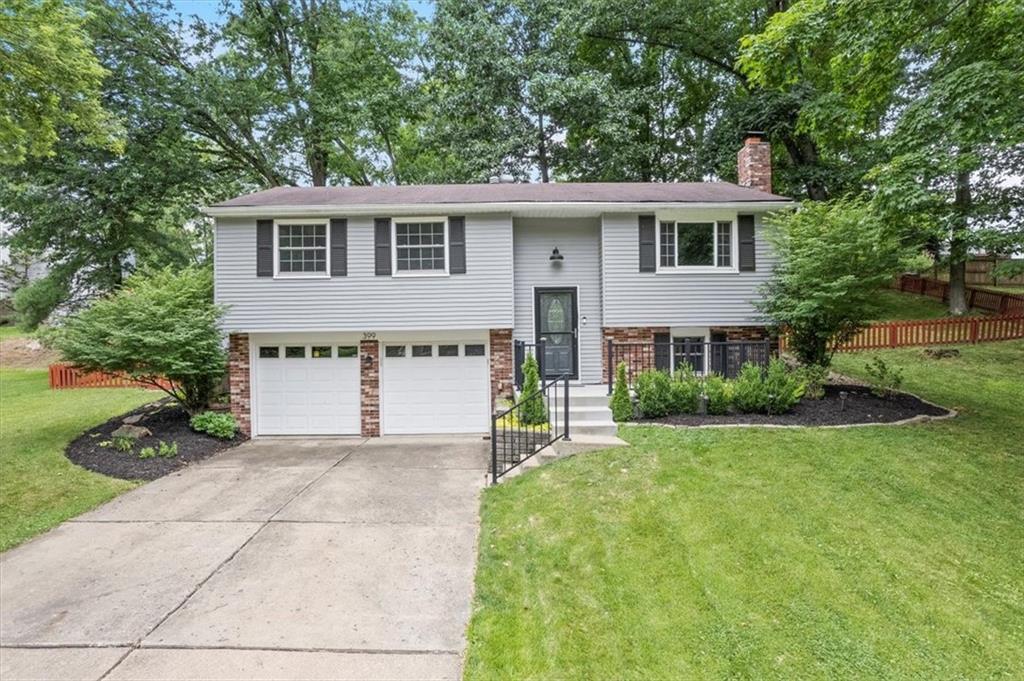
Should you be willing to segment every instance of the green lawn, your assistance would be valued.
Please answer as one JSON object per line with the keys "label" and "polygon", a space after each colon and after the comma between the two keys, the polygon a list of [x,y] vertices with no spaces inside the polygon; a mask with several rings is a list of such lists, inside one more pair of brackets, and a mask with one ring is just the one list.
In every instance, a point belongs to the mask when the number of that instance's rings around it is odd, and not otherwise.
{"label": "green lawn", "polygon": [[[869,678],[873,679],[1018,678],[1024,663],[1024,439],[1024,342],[961,347],[961,358],[929,360],[917,349],[881,352],[887,361],[905,369],[906,388],[963,411],[957,419],[914,426],[792,430],[755,429],[689,431],[627,426],[621,434],[634,445],[561,460],[484,492],[480,554],[465,676],[469,679]],[[868,354],[850,354],[836,359],[841,370],[860,374]]]}
{"label": "green lawn", "polygon": [[881,309],[875,316],[876,321],[931,319],[946,317],[949,309],[946,304],[939,300],[916,294],[885,289],[879,291],[876,301]]}
{"label": "green lawn", "polygon": [[153,392],[136,389],[84,389],[53,391],[48,388],[47,370],[0,369],[0,552],[91,508],[132,487],[134,483],[114,479],[90,472],[71,464],[63,455],[64,446],[86,429],[157,398]]}
{"label": "green lawn", "polygon": [[4,340],[10,338],[27,335],[24,331],[13,325],[2,325],[0,328],[0,340]]}

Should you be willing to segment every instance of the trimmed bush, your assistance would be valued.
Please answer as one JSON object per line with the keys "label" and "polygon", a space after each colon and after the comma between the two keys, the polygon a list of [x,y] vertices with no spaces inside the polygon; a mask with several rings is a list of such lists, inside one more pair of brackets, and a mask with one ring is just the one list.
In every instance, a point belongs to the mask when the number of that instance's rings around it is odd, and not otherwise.
{"label": "trimmed bush", "polygon": [[634,413],[633,404],[630,395],[629,388],[627,383],[626,366],[625,362],[620,362],[616,369],[615,383],[612,396],[610,400],[610,406],[614,421],[621,422],[632,420]]}
{"label": "trimmed bush", "polygon": [[825,394],[824,386],[827,383],[829,372],[828,368],[820,365],[807,365],[799,368],[797,374],[805,385],[804,397],[815,400],[822,399]]}
{"label": "trimmed bush", "polygon": [[699,398],[701,392],[701,382],[694,372],[691,366],[687,363],[674,373],[671,389],[672,413],[697,413]]}
{"label": "trimmed bush", "polygon": [[639,410],[645,418],[655,418],[669,415],[672,411],[673,404],[672,393],[672,382],[667,373],[657,370],[646,370],[637,376],[635,388]]}
{"label": "trimmed bush", "polygon": [[805,391],[806,384],[797,373],[789,371],[782,359],[775,358],[770,361],[768,368],[764,375],[764,407],[767,414],[781,414],[789,411],[799,402]]}
{"label": "trimmed bush", "polygon": [[733,385],[733,404],[738,411],[744,413],[760,413],[767,409],[768,396],[761,367],[751,362],[743,365]]}
{"label": "trimmed bush", "polygon": [[195,415],[190,420],[190,425],[192,429],[212,436],[221,439],[229,439],[233,438],[237,430],[237,423],[234,417],[228,413],[208,411]]}
{"label": "trimmed bush", "polygon": [[878,397],[890,398],[902,387],[903,377],[902,372],[899,368],[891,367],[880,357],[875,356],[865,367],[871,392]]}
{"label": "trimmed bush", "polygon": [[523,383],[521,395],[527,399],[521,405],[518,411],[518,422],[527,425],[540,425],[549,423],[547,408],[540,390],[539,364],[533,354],[528,354],[522,366],[523,376]]}
{"label": "trimmed bush", "polygon": [[732,404],[733,392],[732,386],[720,375],[715,373],[711,373],[703,380],[703,391],[708,400],[707,410],[709,414],[719,415],[720,414],[727,414]]}

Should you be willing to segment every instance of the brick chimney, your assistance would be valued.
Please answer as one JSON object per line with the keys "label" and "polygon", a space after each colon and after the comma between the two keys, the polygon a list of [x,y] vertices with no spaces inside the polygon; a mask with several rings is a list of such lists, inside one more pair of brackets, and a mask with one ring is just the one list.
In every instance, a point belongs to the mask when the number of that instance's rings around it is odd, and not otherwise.
{"label": "brick chimney", "polygon": [[772,187],[771,146],[766,140],[766,133],[755,131],[745,133],[743,146],[737,154],[738,184],[742,186],[754,188],[764,192],[771,193]]}

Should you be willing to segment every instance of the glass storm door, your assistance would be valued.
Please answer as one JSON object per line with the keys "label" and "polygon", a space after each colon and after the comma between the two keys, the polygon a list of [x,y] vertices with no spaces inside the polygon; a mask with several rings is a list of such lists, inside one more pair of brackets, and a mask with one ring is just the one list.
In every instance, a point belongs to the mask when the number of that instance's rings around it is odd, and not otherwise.
{"label": "glass storm door", "polygon": [[536,340],[545,340],[544,374],[547,379],[567,374],[572,378],[578,378],[577,318],[576,289],[537,289],[535,295],[535,320]]}

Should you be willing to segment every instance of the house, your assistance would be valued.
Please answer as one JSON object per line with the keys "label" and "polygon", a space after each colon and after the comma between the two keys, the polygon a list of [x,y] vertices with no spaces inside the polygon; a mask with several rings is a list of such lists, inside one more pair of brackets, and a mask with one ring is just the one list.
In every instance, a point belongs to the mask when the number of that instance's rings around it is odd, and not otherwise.
{"label": "house", "polygon": [[729,183],[587,183],[348,187],[279,187],[222,202],[206,209],[215,219],[215,299],[227,307],[225,323],[229,338],[231,408],[247,434],[379,434],[486,432],[496,401],[512,392],[514,341],[545,341],[545,374],[567,375],[579,383],[600,383],[608,377],[606,343],[672,338],[680,342],[766,338],[752,302],[772,269],[772,257],[762,232],[762,216],[792,202],[771,192],[770,145],[760,134],[749,134],[738,154],[740,186]]}

